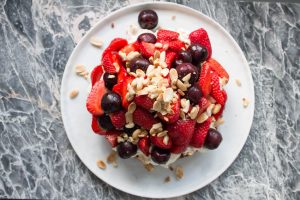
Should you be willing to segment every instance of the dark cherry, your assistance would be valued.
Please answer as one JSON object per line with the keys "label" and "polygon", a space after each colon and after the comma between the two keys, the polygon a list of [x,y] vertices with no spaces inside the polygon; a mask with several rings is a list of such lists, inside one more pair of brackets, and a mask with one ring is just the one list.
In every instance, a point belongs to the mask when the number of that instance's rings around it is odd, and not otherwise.
{"label": "dark cherry", "polygon": [[193,85],[196,81],[197,82],[199,75],[198,69],[192,64],[190,63],[183,63],[179,65],[176,68],[176,70],[178,74],[179,79],[183,80],[181,79],[187,75],[187,74],[191,73],[191,77],[189,81],[189,83]]}
{"label": "dark cherry", "polygon": [[151,33],[143,33],[139,35],[137,39],[139,41],[137,42],[141,42],[154,43],[152,44],[156,43],[156,39],[157,40],[155,35]]}
{"label": "dark cherry", "polygon": [[139,14],[138,18],[138,22],[141,28],[146,29],[152,29],[156,27],[158,23],[158,17],[156,12],[152,10],[142,10]]}
{"label": "dark cherry", "polygon": [[195,85],[189,88],[186,95],[186,98],[190,100],[191,102],[191,103],[195,104],[199,104],[198,103],[202,95],[202,93],[198,85],[196,83]]}
{"label": "dark cherry", "polygon": [[130,68],[131,73],[132,72],[134,72],[138,69],[140,69],[144,71],[145,73],[147,69],[150,64],[150,62],[146,59],[141,57],[137,57],[137,58],[132,59],[129,64]]}
{"label": "dark cherry", "polygon": [[104,112],[106,113],[110,113],[121,110],[122,106],[122,103],[120,95],[114,92],[109,92],[105,94],[104,94],[101,101],[101,106]]}
{"label": "dark cherry", "polygon": [[117,149],[118,153],[121,158],[125,159],[129,158],[135,154],[136,154],[137,150],[137,146],[132,143],[128,141],[127,141],[120,143],[117,147]]}
{"label": "dark cherry", "polygon": [[197,66],[201,63],[205,61],[206,60],[208,56],[208,52],[206,48],[198,44],[191,44],[189,48],[188,49],[189,52],[191,53],[192,59],[193,64]]}
{"label": "dark cherry", "polygon": [[205,141],[204,146],[207,148],[212,150],[217,148],[220,144],[222,140],[222,135],[217,130],[210,128],[208,131]]}
{"label": "dark cherry", "polygon": [[176,66],[183,63],[191,63],[192,61],[192,57],[190,52],[188,51],[183,50],[179,52],[175,61]]}
{"label": "dark cherry", "polygon": [[153,161],[159,164],[165,164],[170,158],[170,151],[166,149],[162,149],[157,147],[154,147],[151,152],[151,157]]}
{"label": "dark cherry", "polygon": [[128,136],[132,136],[132,134],[135,130],[140,128],[140,127],[136,125],[132,128],[128,128],[126,127],[125,126],[124,131]]}
{"label": "dark cherry", "polygon": [[104,73],[104,74],[103,78],[105,83],[105,87],[109,89],[109,90],[113,90],[112,89],[115,84],[117,84],[117,74]]}
{"label": "dark cherry", "polygon": [[97,118],[98,122],[103,129],[108,130],[112,130],[114,127],[108,114],[104,114],[102,115]]}

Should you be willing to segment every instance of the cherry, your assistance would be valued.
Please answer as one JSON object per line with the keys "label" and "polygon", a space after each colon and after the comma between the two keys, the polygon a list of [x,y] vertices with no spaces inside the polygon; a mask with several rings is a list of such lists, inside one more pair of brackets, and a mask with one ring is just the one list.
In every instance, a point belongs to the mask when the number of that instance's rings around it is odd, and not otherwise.
{"label": "cherry", "polygon": [[121,110],[122,106],[122,103],[120,95],[114,92],[109,92],[105,94],[104,94],[101,101],[101,106],[104,112],[106,113],[110,113]]}
{"label": "cherry", "polygon": [[205,141],[204,146],[207,148],[212,150],[217,148],[220,144],[222,141],[222,136],[219,131],[218,131],[215,129],[210,128],[208,131]]}
{"label": "cherry", "polygon": [[158,17],[156,12],[152,10],[142,10],[139,14],[138,18],[138,22],[141,28],[146,29],[152,29],[156,27],[158,23]]}

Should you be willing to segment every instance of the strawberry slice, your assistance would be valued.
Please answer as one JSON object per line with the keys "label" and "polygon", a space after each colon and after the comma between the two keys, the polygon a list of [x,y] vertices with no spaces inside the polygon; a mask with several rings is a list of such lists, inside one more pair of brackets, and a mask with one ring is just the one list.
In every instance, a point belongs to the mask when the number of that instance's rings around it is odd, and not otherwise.
{"label": "strawberry slice", "polygon": [[187,120],[179,120],[174,123],[167,126],[168,134],[169,136],[172,140],[173,144],[178,145],[184,145],[189,143],[193,135],[195,124],[195,120],[189,119],[185,119]]}
{"label": "strawberry slice", "polygon": [[191,146],[198,148],[202,147],[205,141],[208,131],[209,128],[212,121],[211,117],[204,122],[200,124],[197,124],[194,131],[193,136],[190,143]]}
{"label": "strawberry slice", "polygon": [[152,116],[149,112],[139,107],[137,107],[135,111],[133,113],[133,122],[138,125],[142,127],[147,130],[150,130],[154,124],[158,123],[159,121]]}
{"label": "strawberry slice", "polygon": [[144,57],[148,58],[154,55],[155,47],[155,45],[151,43],[141,42],[140,47],[140,52]]}
{"label": "strawberry slice", "polygon": [[116,147],[118,143],[117,140],[118,135],[119,137],[120,132],[113,132],[113,133],[111,132],[113,131],[109,132],[113,134],[110,134],[105,136],[105,137],[109,143],[110,143],[112,147]]}
{"label": "strawberry slice", "polygon": [[173,145],[170,150],[170,152],[176,154],[180,154],[186,150],[189,145],[187,144],[183,145]]}
{"label": "strawberry slice", "polygon": [[198,113],[200,114],[204,112],[209,106],[211,104],[210,101],[208,101],[205,97],[201,97],[198,104],[199,106],[199,112]]}
{"label": "strawberry slice", "polygon": [[113,125],[116,129],[120,129],[124,127],[126,122],[125,117],[125,112],[123,110],[119,110],[121,111],[114,112],[110,114],[110,118]]}
{"label": "strawberry slice", "polygon": [[127,90],[127,85],[131,83],[134,78],[135,77],[129,76],[125,76],[127,77],[124,77],[123,81],[118,82],[115,86],[114,84],[112,91],[117,93],[121,96],[122,100],[122,104],[123,108],[124,108],[128,109],[127,108],[130,102],[128,102],[126,98]]}
{"label": "strawberry slice", "polygon": [[205,62],[202,66],[199,78],[199,85],[201,89],[203,96],[208,96],[210,94],[211,88],[211,71],[209,65]]}
{"label": "strawberry slice", "polygon": [[138,145],[139,149],[147,156],[149,156],[150,152],[150,139],[147,137],[142,137],[144,138],[140,138],[137,145]]}
{"label": "strawberry slice", "polygon": [[178,39],[179,35],[179,33],[173,31],[162,29],[160,29],[157,33],[157,40],[160,41],[170,41]]}
{"label": "strawberry slice", "polygon": [[172,111],[173,111],[171,115],[171,113],[165,114],[167,115],[162,115],[159,111],[158,116],[161,120],[162,120],[167,123],[173,123],[177,121],[179,119],[180,115],[180,99],[179,97],[178,101],[172,103],[171,106]]}
{"label": "strawberry slice", "polygon": [[191,44],[198,44],[205,47],[207,49],[208,53],[208,58],[210,58],[212,53],[212,52],[210,41],[207,32],[202,28],[201,28],[194,31],[189,34],[189,38],[191,42]]}
{"label": "strawberry slice", "polygon": [[223,98],[224,96],[225,102],[223,106],[222,106],[219,112],[213,115],[213,116],[217,121],[219,117],[222,116],[223,112],[225,108],[225,104],[227,100],[227,94],[225,90],[222,90]]}
{"label": "strawberry slice", "polygon": [[122,38],[116,38],[114,39],[113,39],[109,45],[106,50],[113,51],[118,51],[128,44],[127,40]]}
{"label": "strawberry slice", "polygon": [[224,95],[221,88],[218,75],[215,73],[213,73],[212,76],[211,82],[212,86],[211,95],[216,101],[217,102],[223,106],[224,105],[225,105],[226,100],[227,96],[224,96]]}
{"label": "strawberry slice", "polygon": [[217,73],[219,77],[223,78],[227,78],[225,79],[229,80],[229,76],[227,72],[219,62],[212,58],[208,59],[206,62],[210,67],[211,70]]}
{"label": "strawberry slice", "polygon": [[139,44],[136,40],[136,42],[129,44],[122,48],[123,49],[119,50],[127,55],[131,52],[135,51],[139,51]]}
{"label": "strawberry slice", "polygon": [[125,68],[124,67],[120,67],[120,71],[119,71],[117,76],[118,82],[122,80],[124,80],[124,79],[128,74]]}
{"label": "strawberry slice", "polygon": [[151,139],[151,143],[156,146],[163,149],[170,149],[172,147],[172,143],[171,139],[169,139],[167,144],[166,144],[163,142],[164,138],[165,137],[151,136],[150,139]]}
{"label": "strawberry slice", "polygon": [[106,135],[106,131],[101,127],[98,121],[97,116],[93,116],[92,119],[92,124],[91,126],[93,131],[98,134],[102,135]]}
{"label": "strawberry slice", "polygon": [[168,68],[170,69],[172,66],[177,54],[175,52],[171,51],[167,51],[166,54],[165,62],[166,62]]}
{"label": "strawberry slice", "polygon": [[102,62],[103,67],[105,72],[110,73],[116,73],[117,71],[115,66],[114,65],[115,60],[113,58],[113,53],[110,51],[106,51],[108,52],[103,53]]}
{"label": "strawberry slice", "polygon": [[103,95],[107,92],[105,86],[104,82],[103,80],[99,80],[92,88],[90,93],[87,99],[86,104],[87,110],[92,114],[98,116],[103,114],[104,113],[101,107],[101,102]]}
{"label": "strawberry slice", "polygon": [[146,95],[139,95],[141,96],[136,96],[134,99],[134,101],[136,104],[137,105],[147,110],[148,110],[152,109],[154,102],[155,101]]}
{"label": "strawberry slice", "polygon": [[102,65],[99,65],[95,67],[91,73],[91,81],[93,87],[95,83],[102,77],[103,71]]}
{"label": "strawberry slice", "polygon": [[179,40],[173,40],[175,41],[170,41],[169,44],[169,50],[173,51],[178,52],[184,49],[185,49],[185,43]]}

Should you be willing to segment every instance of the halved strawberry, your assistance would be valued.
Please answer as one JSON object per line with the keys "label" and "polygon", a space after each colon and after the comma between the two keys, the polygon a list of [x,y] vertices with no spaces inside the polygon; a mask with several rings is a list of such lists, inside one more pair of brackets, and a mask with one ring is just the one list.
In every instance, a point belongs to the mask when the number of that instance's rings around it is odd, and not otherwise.
{"label": "halved strawberry", "polygon": [[98,134],[102,135],[106,135],[106,131],[100,126],[98,121],[97,116],[93,116],[92,119],[92,124],[91,126],[93,131]]}
{"label": "halved strawberry", "polygon": [[152,128],[153,124],[155,124],[159,122],[157,119],[155,119],[153,115],[147,111],[139,107],[137,107],[135,111],[133,113],[133,122],[138,125],[142,127],[147,130],[150,130]]}
{"label": "halved strawberry", "polygon": [[170,41],[178,39],[179,35],[179,33],[176,33],[178,32],[162,29],[160,29],[157,33],[157,40],[160,41]]}
{"label": "halved strawberry", "polygon": [[223,78],[227,78],[225,79],[229,80],[229,76],[227,72],[219,62],[212,58],[208,59],[206,62],[210,67],[211,70],[217,73],[219,77]]}
{"label": "halved strawberry", "polygon": [[166,144],[163,142],[164,138],[165,137],[151,136],[150,139],[151,139],[151,143],[156,146],[163,149],[170,149],[172,147],[172,143],[171,139],[169,139],[167,144]]}
{"label": "halved strawberry", "polygon": [[198,102],[199,108],[199,112],[198,113],[200,114],[206,110],[209,106],[211,104],[210,101],[208,101],[205,97],[201,97],[199,103]]}
{"label": "halved strawberry", "polygon": [[127,55],[131,52],[135,51],[139,51],[139,44],[136,40],[136,42],[129,44],[122,48],[120,51],[125,53]]}
{"label": "halved strawberry", "polygon": [[185,151],[189,145],[190,144],[185,144],[183,145],[173,145],[170,150],[170,152],[175,154],[179,154]]}
{"label": "halved strawberry", "polygon": [[179,40],[173,40],[175,41],[171,41],[167,44],[169,45],[169,50],[173,51],[178,52],[184,49],[185,49],[185,43]]}
{"label": "halved strawberry", "polygon": [[152,109],[154,102],[155,101],[146,95],[138,95],[140,96],[136,96],[134,99],[134,101],[136,104],[137,105],[147,110],[148,110]]}
{"label": "halved strawberry", "polygon": [[213,72],[211,82],[212,86],[211,95],[216,101],[218,103],[222,105],[225,105],[226,97],[223,95],[222,90],[220,84],[219,78],[217,74]]}
{"label": "halved strawberry", "polygon": [[138,146],[141,151],[147,156],[149,156],[150,152],[150,139],[147,137],[142,137],[144,138],[140,138],[138,142]]}
{"label": "halved strawberry", "polygon": [[189,38],[191,42],[191,44],[198,44],[205,47],[207,49],[208,53],[208,58],[210,58],[212,53],[212,52],[210,41],[207,32],[202,28],[201,28],[194,31],[189,34]]}
{"label": "halved strawberry", "polygon": [[155,47],[155,45],[151,43],[141,42],[140,47],[140,52],[144,57],[148,58],[154,55]]}
{"label": "halved strawberry", "polygon": [[170,69],[172,66],[177,54],[175,52],[171,51],[167,51],[166,54],[165,62],[166,62],[168,68]]}
{"label": "halved strawberry", "polygon": [[202,65],[200,74],[199,79],[199,85],[201,89],[203,96],[206,96],[210,94],[211,90],[211,71],[209,66],[210,65],[206,63],[206,62]]}
{"label": "halved strawberry", "polygon": [[118,111],[117,111],[110,114],[110,118],[112,123],[116,129],[120,129],[124,127],[126,122],[125,117],[125,112],[122,110]]}
{"label": "halved strawberry", "polygon": [[101,107],[101,102],[103,95],[107,92],[105,86],[104,82],[103,80],[99,80],[92,88],[90,93],[87,99],[86,104],[87,110],[92,114],[98,116],[104,113]]}
{"label": "halved strawberry", "polygon": [[99,80],[100,80],[101,77],[103,73],[103,70],[102,65],[99,65],[95,67],[91,73],[91,80],[92,86]]}
{"label": "halved strawberry", "polygon": [[118,143],[117,140],[118,135],[119,137],[119,132],[115,132],[114,134],[106,135],[105,137],[109,143],[110,143],[112,147],[116,147]]}
{"label": "halved strawberry", "polygon": [[116,38],[114,39],[113,39],[107,48],[107,50],[112,51],[118,51],[128,44],[127,40],[122,38]]}
{"label": "halved strawberry", "polygon": [[205,139],[207,135],[208,130],[212,121],[211,117],[204,122],[196,125],[195,130],[193,134],[193,136],[190,142],[190,145],[194,147],[198,148],[202,147],[205,141]]}
{"label": "halved strawberry", "polygon": [[194,130],[195,124],[195,120],[190,119],[182,120],[181,119],[172,124],[169,124],[167,127],[169,137],[172,139],[173,144],[178,145],[184,145],[189,143],[192,137]]}
{"label": "halved strawberry", "polygon": [[104,53],[103,52],[102,63],[103,67],[105,72],[110,73],[116,73],[117,71],[114,63],[116,62],[114,53],[110,52],[112,51],[108,51]]}
{"label": "halved strawberry", "polygon": [[217,121],[219,117],[222,116],[223,112],[225,108],[225,104],[227,100],[227,94],[225,90],[222,90],[223,98],[224,96],[225,101],[224,106],[223,104],[219,112],[213,115],[213,116]]}
{"label": "halved strawberry", "polygon": [[179,97],[178,101],[174,102],[171,105],[172,113],[173,114],[169,113],[165,115],[162,115],[159,111],[158,113],[158,117],[162,120],[167,123],[173,123],[177,121],[179,119],[180,115],[180,99]]}
{"label": "halved strawberry", "polygon": [[114,84],[112,91],[117,93],[121,96],[122,100],[122,104],[123,108],[127,108],[129,104],[129,103],[126,98],[127,90],[127,85],[131,83],[134,78],[135,77],[129,76],[127,76],[122,79],[124,80],[119,81],[115,86]]}

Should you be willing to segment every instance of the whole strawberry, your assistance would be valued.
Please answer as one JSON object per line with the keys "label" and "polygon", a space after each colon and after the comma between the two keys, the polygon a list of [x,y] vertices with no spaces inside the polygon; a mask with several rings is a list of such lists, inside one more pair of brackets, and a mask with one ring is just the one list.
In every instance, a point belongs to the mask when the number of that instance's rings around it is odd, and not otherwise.
{"label": "whole strawberry", "polygon": [[168,134],[169,136],[172,140],[173,144],[178,145],[184,145],[189,143],[193,135],[195,124],[195,120],[189,119],[185,119],[187,120],[179,120],[174,123],[167,126]]}
{"label": "whole strawberry", "polygon": [[207,32],[202,28],[201,28],[194,31],[189,34],[189,38],[192,44],[198,44],[205,47],[207,50],[208,54],[208,58],[210,58],[212,53],[212,51],[210,41]]}
{"label": "whole strawberry", "polygon": [[192,138],[190,142],[190,145],[194,147],[198,148],[202,147],[205,141],[207,134],[209,128],[212,120],[211,117],[204,122],[200,124],[197,124],[194,131]]}

